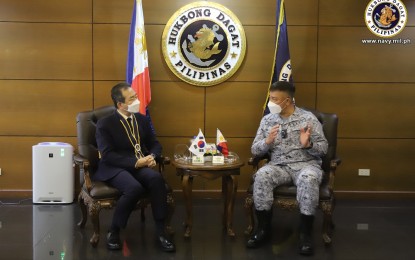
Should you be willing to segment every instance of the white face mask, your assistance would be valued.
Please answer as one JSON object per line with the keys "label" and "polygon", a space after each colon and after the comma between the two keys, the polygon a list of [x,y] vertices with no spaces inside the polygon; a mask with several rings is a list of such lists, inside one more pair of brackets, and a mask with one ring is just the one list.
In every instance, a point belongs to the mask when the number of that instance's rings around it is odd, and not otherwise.
{"label": "white face mask", "polygon": [[281,106],[270,101],[269,100],[267,107],[268,105],[269,110],[271,114],[277,114],[281,113],[282,109]]}
{"label": "white face mask", "polygon": [[129,105],[128,106],[127,111],[131,113],[138,113],[139,111],[140,105],[140,101],[137,99],[134,101]]}
{"label": "white face mask", "polygon": [[[283,108],[281,106],[270,101],[269,101],[267,106],[268,106],[269,109],[271,114],[280,114],[282,112]],[[283,104],[287,99],[284,100],[284,101],[279,104]],[[284,108],[285,110],[285,107]]]}

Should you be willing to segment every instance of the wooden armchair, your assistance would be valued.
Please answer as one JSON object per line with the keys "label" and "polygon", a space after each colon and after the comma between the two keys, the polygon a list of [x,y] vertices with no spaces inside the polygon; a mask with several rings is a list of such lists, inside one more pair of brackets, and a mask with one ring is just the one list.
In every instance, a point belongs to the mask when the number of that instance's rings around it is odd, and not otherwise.
{"label": "wooden armchair", "polygon": [[[77,166],[77,171],[79,172],[80,188],[80,192],[78,198],[79,205],[82,213],[82,218],[78,225],[80,228],[84,228],[87,220],[87,211],[90,216],[93,226],[94,232],[90,240],[91,246],[96,247],[100,238],[100,227],[99,216],[100,210],[104,208],[109,209],[115,205],[120,195],[119,191],[103,182],[97,181],[92,181],[92,176],[97,168],[99,160],[99,155],[95,138],[96,124],[98,120],[114,112],[115,106],[106,106],[90,111],[80,112],[77,116],[77,130],[78,152],[74,157],[74,161]],[[168,215],[166,219],[166,230],[169,234],[173,232],[170,225],[170,221],[175,209],[175,204],[171,187],[166,183],[167,192]],[[137,208],[141,208],[141,220],[144,221],[145,217],[144,211],[149,202],[148,198],[143,198],[137,204]],[[165,165],[170,164],[170,159],[166,157],[157,158],[159,170],[162,174]]]}
{"label": "wooden armchair", "polygon": [[[328,246],[331,242],[332,230],[334,226],[332,219],[332,215],[335,207],[335,198],[333,193],[335,173],[337,167],[342,161],[336,157],[337,137],[338,118],[336,114],[330,114],[312,110],[308,110],[313,113],[322,124],[324,133],[329,145],[327,153],[323,160],[322,166],[324,173],[323,179],[320,188],[319,207],[323,212],[324,216],[322,234],[324,242]],[[296,186],[292,185],[288,186],[281,186],[274,189],[274,205],[284,209],[292,210],[298,208],[298,204],[296,198]],[[248,226],[245,232],[248,235],[252,233],[254,227],[253,208],[253,179],[248,189],[244,207],[245,207],[248,220]],[[253,166],[253,174],[270,159],[266,157],[256,157],[250,159],[248,164]]]}

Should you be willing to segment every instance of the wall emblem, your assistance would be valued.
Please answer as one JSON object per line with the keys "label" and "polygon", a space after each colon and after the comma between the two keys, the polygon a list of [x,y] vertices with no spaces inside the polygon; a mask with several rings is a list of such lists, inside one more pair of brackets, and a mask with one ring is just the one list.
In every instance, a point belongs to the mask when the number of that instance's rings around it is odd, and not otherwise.
{"label": "wall emblem", "polygon": [[237,17],[227,8],[219,4],[205,1],[206,2],[195,2],[187,5],[178,10],[170,19],[167,23],[162,36],[162,49],[164,58],[168,66],[173,73],[182,80],[188,83],[199,86],[210,86],[221,83],[231,77],[239,68],[244,58],[246,49],[246,40],[243,28]]}
{"label": "wall emblem", "polygon": [[365,21],[368,28],[371,32],[378,36],[386,38],[395,36],[401,32],[404,28],[406,24],[407,18],[407,11],[405,5],[399,0],[371,0],[365,10]]}

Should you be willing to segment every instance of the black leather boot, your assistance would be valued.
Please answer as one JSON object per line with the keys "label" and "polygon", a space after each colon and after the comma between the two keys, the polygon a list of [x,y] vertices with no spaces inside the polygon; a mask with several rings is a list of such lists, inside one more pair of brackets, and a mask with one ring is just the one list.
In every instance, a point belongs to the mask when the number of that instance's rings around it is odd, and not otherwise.
{"label": "black leather boot", "polygon": [[269,239],[271,230],[272,212],[271,210],[267,211],[263,210],[264,211],[255,210],[258,222],[258,226],[256,231],[254,235],[251,236],[247,242],[246,246],[249,248],[256,248]]}
{"label": "black leather boot", "polygon": [[299,249],[299,253],[303,255],[312,255],[314,252],[312,238],[312,232],[313,228],[314,216],[312,215],[307,215],[301,214],[300,221],[300,236]]}
{"label": "black leather boot", "polygon": [[121,242],[119,234],[119,233],[118,229],[117,231],[109,231],[107,235],[107,248],[110,250],[120,250],[121,248]]}

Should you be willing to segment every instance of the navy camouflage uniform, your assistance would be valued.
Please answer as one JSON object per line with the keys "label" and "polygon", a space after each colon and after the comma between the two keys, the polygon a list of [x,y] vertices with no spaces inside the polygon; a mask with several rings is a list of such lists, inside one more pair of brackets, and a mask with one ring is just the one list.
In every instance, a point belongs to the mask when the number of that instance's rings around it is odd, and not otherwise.
{"label": "navy camouflage uniform", "polygon": [[[293,183],[297,188],[297,199],[300,208],[300,212],[305,215],[314,215],[319,202],[319,187],[321,183],[323,171],[321,167],[322,161],[321,157],[325,155],[328,147],[328,143],[323,132],[322,126],[318,120],[311,112],[295,107],[294,113],[286,119],[277,114],[269,114],[263,117],[251,148],[253,156],[262,156],[268,153],[270,154],[270,161],[258,170],[254,176],[253,197],[256,210],[270,210],[273,203],[273,189],[278,186]],[[314,145],[310,148],[303,148],[300,142],[300,129],[306,127],[308,124],[311,128],[311,134],[310,139]],[[267,145],[265,141],[269,134],[271,128],[277,124],[280,124],[278,134],[273,143]]]}

